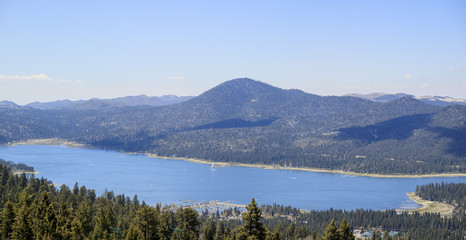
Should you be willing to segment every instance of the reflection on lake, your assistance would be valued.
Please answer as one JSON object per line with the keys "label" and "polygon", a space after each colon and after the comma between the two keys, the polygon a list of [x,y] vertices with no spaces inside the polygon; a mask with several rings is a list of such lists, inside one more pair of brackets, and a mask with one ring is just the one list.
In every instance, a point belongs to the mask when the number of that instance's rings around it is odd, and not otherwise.
{"label": "reflection on lake", "polygon": [[194,163],[185,161],[150,158],[144,155],[125,154],[114,151],[95,150],[43,145],[20,145],[11,147],[0,147],[0,158],[10,161],[21,162],[34,167],[40,173],[37,177],[45,177],[57,184],[65,184],[72,188],[75,182],[96,190],[99,196],[106,189],[132,197],[137,193],[139,200],[151,204],[158,202],[165,204],[177,203],[181,200],[206,201],[210,200],[229,201],[239,204],[248,204],[253,196],[261,204],[276,204],[289,205],[303,209],[354,209],[358,208],[371,209],[389,209],[414,206],[405,193],[415,191],[415,186],[432,182],[466,182],[466,178],[459,177],[445,178],[380,178],[353,176],[337,174],[282,170],[275,170],[234,166],[217,168],[211,168],[211,165]]}

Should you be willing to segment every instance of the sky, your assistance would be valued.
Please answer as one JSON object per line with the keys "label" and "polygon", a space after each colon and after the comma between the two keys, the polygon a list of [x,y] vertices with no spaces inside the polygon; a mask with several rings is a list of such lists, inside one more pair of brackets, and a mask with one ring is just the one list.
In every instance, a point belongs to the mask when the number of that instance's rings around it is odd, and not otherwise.
{"label": "sky", "polygon": [[418,96],[433,95],[466,98],[466,1],[393,0],[349,1],[322,0],[310,1],[237,0],[233,1],[155,1],[64,1],[32,0],[18,1],[0,0],[0,100],[8,100],[20,104],[68,99],[111,98],[144,94],[149,96],[174,95],[198,95],[223,82],[236,78],[249,77],[285,89],[298,89],[318,95],[337,95],[378,92],[395,93],[403,92]]}

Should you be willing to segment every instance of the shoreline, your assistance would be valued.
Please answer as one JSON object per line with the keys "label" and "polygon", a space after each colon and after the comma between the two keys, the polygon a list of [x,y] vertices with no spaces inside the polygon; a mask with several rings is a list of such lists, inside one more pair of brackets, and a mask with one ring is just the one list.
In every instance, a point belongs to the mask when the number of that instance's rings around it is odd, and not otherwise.
{"label": "shoreline", "polygon": [[4,146],[10,147],[12,146],[25,145],[65,145],[66,147],[81,148],[90,148],[88,145],[74,142],[72,142],[62,139],[31,139],[29,140],[17,142],[8,143]]}
{"label": "shoreline", "polygon": [[[231,163],[225,162],[218,162],[209,160],[193,158],[160,156],[155,154],[149,153],[128,152],[115,150],[127,154],[142,154],[152,158],[156,158],[172,160],[179,160],[202,164],[214,164],[220,167],[232,166],[260,168],[264,169],[279,170],[304,171],[309,172],[340,174],[352,176],[372,177],[379,178],[416,178],[439,177],[466,177],[466,173],[447,173],[425,174],[414,175],[404,174],[386,174],[364,173],[351,172],[336,170],[302,167],[284,167],[277,165],[255,164],[251,164],[232,162]],[[66,147],[75,148],[81,148],[96,149],[98,148],[93,148],[88,145],[59,139],[32,139],[27,141],[15,142],[6,144],[8,147],[20,145],[60,145],[64,144]]]}
{"label": "shoreline", "polygon": [[150,157],[155,158],[165,159],[172,160],[179,160],[202,164],[213,164],[221,166],[219,167],[230,166],[249,167],[266,169],[277,170],[305,171],[310,172],[330,173],[335,174],[340,174],[354,176],[372,177],[383,178],[415,178],[438,177],[466,177],[466,173],[450,173],[428,174],[417,175],[397,174],[389,175],[391,174],[378,174],[364,173],[350,172],[338,170],[321,169],[317,168],[299,167],[284,167],[276,165],[256,164],[249,164],[233,162],[230,163],[226,162],[219,162],[202,159],[179,157],[172,157],[160,156],[155,154],[147,153],[140,153]]}
{"label": "shoreline", "polygon": [[15,174],[19,175],[25,173],[23,174],[28,174],[35,175],[41,173],[38,171],[33,171],[35,172],[27,171],[14,171],[13,174]]}
{"label": "shoreline", "polygon": [[426,212],[431,213],[439,213],[441,216],[446,217],[444,216],[449,217],[453,215],[453,213],[454,207],[446,203],[436,201],[432,201],[423,199],[415,194],[415,192],[406,193],[411,200],[422,206],[420,207],[415,209],[411,209],[407,211],[410,212],[417,212],[421,213],[421,214]]}

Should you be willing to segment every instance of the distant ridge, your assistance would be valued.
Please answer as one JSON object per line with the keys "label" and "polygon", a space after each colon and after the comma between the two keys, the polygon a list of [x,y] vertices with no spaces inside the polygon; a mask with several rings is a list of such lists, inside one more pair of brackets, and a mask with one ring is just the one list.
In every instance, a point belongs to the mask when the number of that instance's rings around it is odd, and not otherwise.
{"label": "distant ridge", "polygon": [[25,106],[37,109],[45,110],[58,109],[73,109],[77,110],[94,109],[100,109],[104,107],[116,107],[139,106],[161,106],[174,104],[186,101],[192,98],[191,96],[186,96],[166,95],[159,97],[151,97],[144,95],[139,95],[137,96],[132,96],[122,97],[111,99],[101,99],[95,98],[88,100],[79,100],[75,101],[67,100],[61,100],[50,102],[35,102],[27,104]]}
{"label": "distant ridge", "polygon": [[19,106],[15,103],[10,101],[3,100],[5,101],[1,101],[0,103],[0,107],[17,107]]}
{"label": "distant ridge", "polygon": [[373,93],[367,94],[352,93],[344,96],[351,96],[374,101],[381,102],[386,102],[394,100],[399,98],[406,97],[412,97],[416,99],[425,103],[437,106],[447,106],[455,104],[466,105],[466,99],[458,98],[454,98],[446,96],[416,96],[408,94],[402,93],[391,94],[383,93]]}
{"label": "distant ridge", "polygon": [[376,93],[364,94],[354,93],[352,94],[348,94],[345,96],[350,96],[357,97],[374,101],[382,102],[386,102],[394,100],[399,98],[406,97],[414,97],[414,95],[412,95],[401,93],[392,94],[382,93]]}

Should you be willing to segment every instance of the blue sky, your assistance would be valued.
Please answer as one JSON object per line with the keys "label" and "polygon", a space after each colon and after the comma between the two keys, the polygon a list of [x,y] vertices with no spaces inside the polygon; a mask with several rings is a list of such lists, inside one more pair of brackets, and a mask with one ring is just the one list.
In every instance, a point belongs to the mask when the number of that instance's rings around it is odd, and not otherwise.
{"label": "blue sky", "polygon": [[0,1],[0,100],[9,100],[21,104],[36,101],[51,101],[61,99],[109,98],[142,94],[157,96],[166,94],[197,95],[223,82],[234,78],[249,77],[286,89],[295,88],[319,95],[340,95],[357,92],[361,93],[382,92],[393,93],[402,92],[417,95],[439,95],[466,98],[466,1],[442,1],[199,1],[5,1]]}

